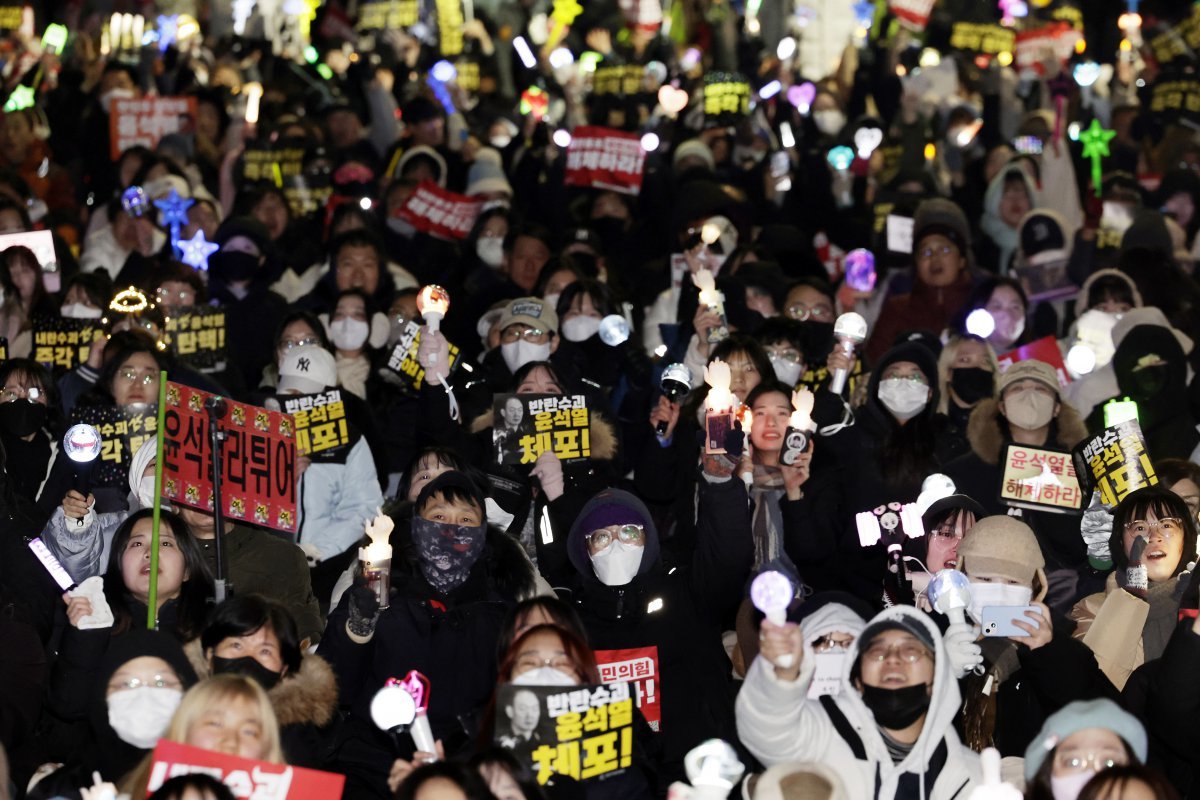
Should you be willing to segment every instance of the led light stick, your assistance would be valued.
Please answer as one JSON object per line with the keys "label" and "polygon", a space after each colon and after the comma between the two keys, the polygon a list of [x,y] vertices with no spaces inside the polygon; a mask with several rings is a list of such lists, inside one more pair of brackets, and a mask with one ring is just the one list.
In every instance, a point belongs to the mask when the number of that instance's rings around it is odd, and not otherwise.
{"label": "led light stick", "polygon": [[[97,429],[89,424],[80,423],[71,427],[64,436],[63,443],[64,451],[73,463],[73,488],[86,499],[90,491],[92,473],[102,448],[102,440]],[[77,525],[82,526],[83,520],[79,519]]]}
{"label": "led light stick", "polygon": [[710,388],[706,395],[705,404],[708,413],[724,413],[732,410],[737,400],[736,396],[729,390],[731,375],[729,365],[725,362],[718,358],[705,367],[704,379]]}
{"label": "led light stick", "polygon": [[801,84],[791,86],[788,90],[786,95],[789,102],[803,115],[807,115],[811,109],[811,105],[816,95],[816,88],[814,84],[810,82],[806,82]]}
{"label": "led light stick", "polygon": [[969,580],[965,574],[956,569],[942,569],[935,574],[926,591],[930,605],[937,611],[945,615],[955,624],[965,624],[965,609],[969,606],[971,597]]}
{"label": "led light stick", "polygon": [[[667,366],[660,379],[660,388],[668,401],[674,404],[679,403],[692,390],[692,375],[690,369],[683,363],[674,363]],[[666,420],[661,420],[656,427],[656,433],[661,437],[666,435],[668,424]]]}
{"label": "led light stick", "polygon": [[599,338],[608,346],[616,347],[628,340],[631,334],[631,329],[629,323],[622,315],[612,314],[602,318],[598,332]]}
{"label": "led light stick", "polygon": [[969,313],[965,322],[967,332],[982,339],[986,339],[991,336],[995,329],[995,321],[990,312],[982,308],[978,308]]}
{"label": "led light stick", "polygon": [[781,463],[789,466],[794,465],[799,458],[808,448],[812,433],[817,427],[811,416],[815,398],[812,392],[805,387],[792,392],[793,411],[789,419],[789,425],[785,432],[780,458]]}
{"label": "led light stick", "polygon": [[182,251],[180,244],[180,229],[188,222],[187,211],[194,203],[194,199],[181,197],[175,188],[171,188],[166,197],[153,201],[154,206],[160,211],[161,224],[169,228],[171,243],[177,258],[181,257]]}
{"label": "led light stick", "polygon": [[372,699],[369,710],[376,726],[394,736],[407,730],[412,737],[416,750],[436,755],[436,745],[427,716],[430,687],[429,679],[416,670],[411,670],[403,679],[389,678]]}
{"label": "led light stick", "polygon": [[[834,329],[834,336],[848,358],[853,358],[855,348],[866,340],[868,328],[866,321],[862,316],[855,312],[848,312],[839,316],[835,322]],[[831,379],[830,390],[834,393],[840,395],[844,389],[849,370],[845,368],[838,368]]]}
{"label": "led light stick", "polygon": [[358,557],[363,566],[364,576],[368,585],[375,593],[381,610],[389,607],[391,562],[394,550],[388,541],[395,522],[387,515],[379,513],[365,524],[365,531],[370,540],[369,546],[359,548]]}
{"label": "led light stick", "polygon": [[219,244],[211,243],[206,240],[203,230],[197,229],[195,235],[189,240],[179,240],[177,244],[181,254],[179,260],[199,271],[208,272],[208,260],[210,256],[219,250]]}
{"label": "led light stick", "polygon": [[1093,118],[1090,126],[1079,134],[1079,139],[1083,144],[1082,158],[1091,160],[1092,178],[1096,197],[1101,197],[1101,178],[1102,174],[1101,159],[1110,155],[1109,143],[1116,134],[1114,130],[1105,130],[1098,119]]}
{"label": "led light stick", "polygon": [[[766,616],[771,623],[777,626],[783,626],[787,620],[787,609],[795,594],[791,581],[781,571],[769,570],[759,574],[751,584],[750,595],[753,605]],[[780,656],[777,661],[778,666],[786,669],[794,665],[795,661],[793,654],[788,653]]]}
{"label": "led light stick", "polygon": [[853,200],[850,191],[848,176],[848,171],[854,160],[854,152],[851,148],[844,145],[840,145],[831,149],[827,156],[827,162],[834,169],[842,186],[838,199],[839,207],[846,207],[852,204]]}
{"label": "led light stick", "polygon": [[877,149],[882,142],[884,137],[882,130],[875,127],[862,127],[857,130],[854,135],[854,141],[858,157],[863,160],[869,160],[874,151]]}
{"label": "led light stick", "polygon": [[869,292],[873,290],[877,280],[874,255],[868,250],[860,248],[851,251],[845,256],[846,283],[853,289],[860,292]]}
{"label": "led light stick", "polygon": [[[434,284],[429,284],[422,288],[417,297],[416,304],[425,322],[425,326],[430,333],[439,333],[440,323],[448,311],[450,300],[449,292],[442,287]],[[429,357],[431,368],[448,395],[449,411],[453,420],[459,420],[459,406],[448,381],[437,362],[437,353],[431,353]]]}

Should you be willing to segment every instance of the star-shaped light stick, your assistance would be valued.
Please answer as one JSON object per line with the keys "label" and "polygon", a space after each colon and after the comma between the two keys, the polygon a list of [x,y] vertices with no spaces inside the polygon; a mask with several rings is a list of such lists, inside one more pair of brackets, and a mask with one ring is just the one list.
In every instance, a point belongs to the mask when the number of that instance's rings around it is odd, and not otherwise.
{"label": "star-shaped light stick", "polygon": [[177,257],[181,256],[180,228],[188,222],[187,211],[194,203],[194,199],[181,197],[173,187],[166,196],[154,201],[154,205],[161,213],[161,224],[170,228],[170,240]]}
{"label": "star-shaped light stick", "polygon": [[219,249],[219,244],[211,243],[206,240],[203,230],[198,229],[193,237],[188,240],[179,239],[176,245],[180,252],[180,261],[200,271],[207,272],[208,268],[208,258]]}
{"label": "star-shaped light stick", "polygon": [[1093,118],[1089,127],[1079,135],[1079,139],[1083,144],[1082,158],[1091,160],[1092,178],[1095,191],[1097,197],[1101,196],[1101,177],[1102,173],[1101,158],[1110,156],[1109,143],[1116,134],[1115,130],[1108,130],[1104,129],[1098,119]]}

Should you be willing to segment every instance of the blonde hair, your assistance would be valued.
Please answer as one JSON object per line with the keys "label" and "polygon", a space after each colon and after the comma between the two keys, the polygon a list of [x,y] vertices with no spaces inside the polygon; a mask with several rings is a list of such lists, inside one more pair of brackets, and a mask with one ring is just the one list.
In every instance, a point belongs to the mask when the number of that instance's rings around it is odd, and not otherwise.
{"label": "blonde hair", "polygon": [[998,377],[1000,372],[995,352],[991,346],[986,340],[972,334],[959,333],[951,336],[939,355],[937,366],[939,397],[937,411],[942,414],[947,414],[949,410],[951,370],[959,349],[964,342],[974,342],[980,344],[984,347],[986,365],[989,366],[994,375]]}

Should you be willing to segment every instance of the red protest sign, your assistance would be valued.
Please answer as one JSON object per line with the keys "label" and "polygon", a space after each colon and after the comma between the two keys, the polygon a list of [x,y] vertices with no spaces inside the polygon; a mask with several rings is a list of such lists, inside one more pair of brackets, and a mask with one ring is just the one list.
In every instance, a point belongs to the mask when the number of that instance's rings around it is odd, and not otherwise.
{"label": "red protest sign", "polygon": [[904,26],[916,31],[923,31],[928,23],[935,0],[889,0],[888,6],[891,12]]}
{"label": "red protest sign", "polygon": [[614,650],[595,650],[601,681],[605,683],[630,682],[636,687],[637,706],[651,728],[657,732],[661,730],[662,709],[661,704],[661,675],[659,667],[659,656],[657,646]]}
{"label": "red protest sign", "polygon": [[432,181],[424,181],[409,197],[402,206],[395,211],[394,215],[410,223],[418,230],[443,239],[464,239],[469,233],[482,206],[482,201],[445,190]]}
{"label": "red protest sign", "polygon": [[110,122],[111,156],[114,161],[129,147],[141,145],[154,149],[163,136],[175,133],[186,133],[193,130],[196,116],[196,99],[191,97],[150,97],[138,99],[125,98],[113,100]]}
{"label": "red protest sign", "polygon": [[642,183],[645,154],[637,134],[596,126],[584,126],[575,129],[568,149],[564,184],[569,185],[610,190],[633,195],[639,194]]}
{"label": "red protest sign", "polygon": [[223,782],[239,800],[340,800],[346,778],[342,775],[286,765],[269,763],[216,752],[162,739],[155,747],[147,789],[147,797],[170,778],[180,775],[200,773],[209,775]]}
{"label": "red protest sign", "polygon": [[[297,480],[293,422],[289,415],[227,400],[227,411],[219,423],[227,436],[222,449],[222,495],[223,513],[227,518],[294,533],[297,522],[296,484]],[[178,504],[207,511],[213,508],[209,419],[204,403],[211,394],[169,381],[166,394],[163,495]]]}
{"label": "red protest sign", "polygon": [[1060,387],[1064,388],[1071,382],[1066,370],[1062,354],[1054,337],[1047,336],[998,356],[997,360],[1000,371],[1003,372],[1015,362],[1031,359],[1041,361],[1051,366],[1055,369]]}
{"label": "red protest sign", "polygon": [[1075,50],[1076,43],[1083,38],[1082,32],[1075,29],[1069,22],[1061,21],[1040,28],[1017,32],[1014,53],[1014,67],[1018,70],[1034,69],[1039,75],[1044,72],[1044,61],[1050,58],[1055,58],[1061,63],[1070,58]]}

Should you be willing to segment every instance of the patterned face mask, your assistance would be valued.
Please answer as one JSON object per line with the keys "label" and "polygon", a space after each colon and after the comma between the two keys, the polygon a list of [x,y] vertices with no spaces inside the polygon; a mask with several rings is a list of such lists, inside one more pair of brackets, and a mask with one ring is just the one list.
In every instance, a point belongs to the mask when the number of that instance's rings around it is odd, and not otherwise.
{"label": "patterned face mask", "polygon": [[446,593],[463,584],[482,552],[486,536],[486,525],[464,526],[437,522],[414,516],[412,523],[412,535],[420,557],[420,568],[427,581],[437,590]]}

